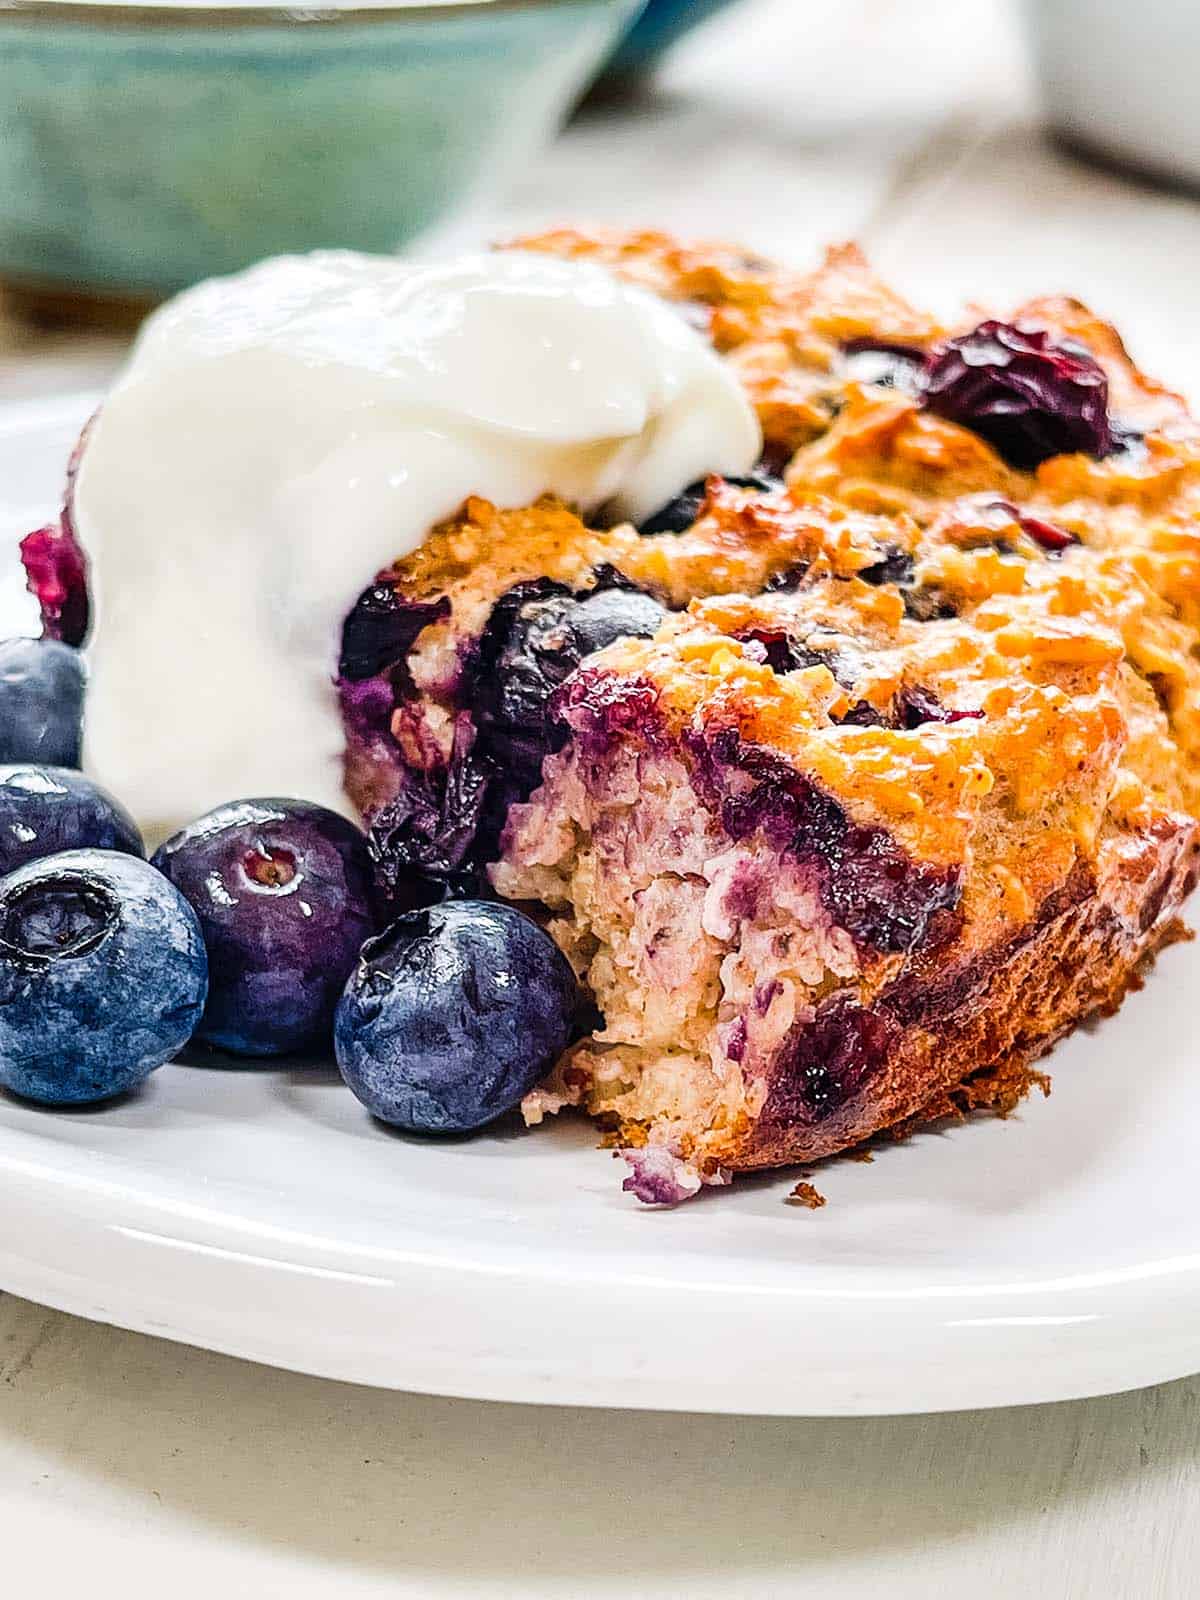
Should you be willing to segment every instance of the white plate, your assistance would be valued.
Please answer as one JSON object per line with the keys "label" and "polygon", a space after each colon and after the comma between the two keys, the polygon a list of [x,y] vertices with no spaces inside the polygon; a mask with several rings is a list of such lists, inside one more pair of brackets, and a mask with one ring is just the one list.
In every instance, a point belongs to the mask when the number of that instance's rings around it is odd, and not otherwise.
{"label": "white plate", "polygon": [[[1192,1146],[1200,1118],[1200,1074],[1193,1039],[1200,947],[1175,947],[1117,1019],[1078,1035],[1053,1054],[1054,1097],[1035,1100],[1009,1122],[979,1121],[884,1150],[871,1165],[836,1161],[815,1176],[829,1203],[816,1213],[784,1203],[795,1175],[744,1181],[671,1212],[646,1211],[620,1192],[621,1168],[578,1122],[436,1144],[405,1140],[372,1123],[329,1068],[220,1070],[180,1064],[160,1070],[140,1096],[101,1112],[45,1113],[0,1096],[0,1285],[72,1312],[275,1364],[376,1385],[511,1400],[799,1414],[898,1412],[1051,1400],[1133,1387],[1200,1370],[1200,1221]],[[86,399],[0,412],[0,539],[48,512]]]}

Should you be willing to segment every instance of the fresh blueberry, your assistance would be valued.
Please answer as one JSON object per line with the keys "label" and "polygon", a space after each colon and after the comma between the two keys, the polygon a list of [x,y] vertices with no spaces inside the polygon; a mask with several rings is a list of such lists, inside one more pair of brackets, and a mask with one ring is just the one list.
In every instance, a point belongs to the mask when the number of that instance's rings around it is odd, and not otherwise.
{"label": "fresh blueberry", "polygon": [[65,768],[18,763],[0,766],[0,876],[29,861],[68,850],[87,848],[117,851],[137,856],[144,855],[143,841],[132,817],[111,795],[80,773]]}
{"label": "fresh blueberry", "polygon": [[[653,536],[666,533],[681,534],[691,528],[698,519],[707,498],[706,480],[697,480],[640,525],[638,531],[643,536]],[[723,477],[725,484],[772,493],[783,487],[783,481],[770,472],[760,470],[744,476]]]}
{"label": "fresh blueberry", "polygon": [[1082,345],[1056,341],[1043,329],[988,320],[964,336],[946,341],[932,358],[925,377],[923,402],[929,410],[982,436],[1013,467],[1029,471],[1058,453],[1083,452],[1099,459],[1110,453],[1115,445],[1108,413],[1108,382],[1104,369]]}
{"label": "fresh blueberry", "polygon": [[412,1132],[453,1133],[479,1128],[513,1107],[543,1078],[570,1041],[578,999],[575,977],[563,954],[540,927],[510,905],[458,900],[406,915],[365,947],[338,1006],[334,1038],[338,1066],[353,1092],[375,1116]]}
{"label": "fresh blueberry", "polygon": [[78,651],[54,639],[18,638],[0,642],[0,761],[45,763],[70,768],[79,766],[85,671]]}
{"label": "fresh blueberry", "polygon": [[374,928],[371,867],[364,835],[346,819],[320,806],[297,800],[261,799],[224,804],[171,837],[152,857],[153,864],[178,888],[197,913],[208,953],[210,977],[208,1000],[197,1038],[232,1052],[253,1057],[281,1054],[328,1042],[335,1004],[362,944]]}
{"label": "fresh blueberry", "polygon": [[198,919],[181,895],[144,860],[116,852],[89,849],[71,851],[29,863],[0,880],[0,1083],[21,1096],[53,1106],[102,1101],[133,1087],[187,1044],[201,1015],[207,986],[207,965]]}

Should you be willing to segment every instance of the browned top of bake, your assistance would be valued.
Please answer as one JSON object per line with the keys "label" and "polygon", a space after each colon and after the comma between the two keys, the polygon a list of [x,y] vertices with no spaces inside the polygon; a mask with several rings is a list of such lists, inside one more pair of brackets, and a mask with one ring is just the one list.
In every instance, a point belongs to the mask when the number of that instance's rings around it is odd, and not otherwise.
{"label": "browned top of bake", "polygon": [[[428,630],[419,650],[434,659],[458,631],[477,629],[497,595],[522,578],[549,576],[579,587],[598,563],[613,565],[681,610],[652,641],[625,640],[599,657],[602,669],[651,684],[661,713],[673,725],[728,726],[786,756],[865,821],[881,821],[919,859],[965,862],[964,940],[982,942],[1027,919],[1068,873],[1174,812],[1200,813],[1200,441],[1182,401],[1139,373],[1112,329],[1070,299],[1033,300],[1012,315],[1084,343],[1108,371],[1112,415],[1143,436],[1140,446],[1105,458],[1057,455],[1031,473],[1014,471],[976,433],[932,415],[907,393],[854,380],[843,352],[857,338],[927,348],[947,331],[879,283],[853,246],[832,250],[816,273],[796,274],[726,245],[684,245],[664,235],[560,232],[519,240],[521,247],[592,258],[683,304],[744,380],[775,453],[787,457],[786,489],[766,494],[713,481],[699,520],[684,534],[642,539],[630,527],[592,531],[555,501],[507,513],[475,500],[397,571],[412,594],[450,593],[455,618]],[[858,702],[884,712],[911,690],[966,718],[874,727],[843,720]],[[772,670],[756,640],[784,630],[830,661],[783,674]],[[912,557],[909,590],[858,576],[897,554]],[[1035,535],[1040,521],[1080,541],[1065,553],[1046,549]]]}
{"label": "browned top of bake", "polygon": [[595,260],[686,308],[688,317],[732,363],[758,411],[768,448],[786,454],[826,430],[836,412],[839,354],[847,341],[870,336],[917,346],[927,346],[944,332],[936,320],[913,309],[880,282],[854,244],[831,248],[816,272],[800,273],[777,265],[736,246],[716,243],[682,243],[660,232],[579,231],[566,229],[513,240],[514,247]]}

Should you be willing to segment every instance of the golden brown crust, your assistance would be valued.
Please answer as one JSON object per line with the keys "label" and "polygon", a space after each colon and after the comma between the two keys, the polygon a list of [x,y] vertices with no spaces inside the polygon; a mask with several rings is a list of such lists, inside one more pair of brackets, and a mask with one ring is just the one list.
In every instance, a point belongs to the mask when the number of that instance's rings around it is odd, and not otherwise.
{"label": "golden brown crust", "polygon": [[714,243],[685,244],[659,232],[582,231],[563,229],[516,239],[512,247],[597,261],[668,299],[686,304],[689,315],[733,365],[758,411],[768,448],[788,454],[829,427],[837,401],[835,375],[842,344],[867,335],[919,347],[932,343],[943,331],[936,321],[907,305],[871,272],[857,245],[831,247],[816,272],[798,274],[733,245]]}
{"label": "golden brown crust", "polygon": [[[879,997],[879,1010],[896,1019],[900,1044],[860,1104],[851,1104],[820,1130],[771,1125],[770,1106],[738,1141],[706,1152],[723,1166],[743,1170],[809,1161],[852,1147],[876,1132],[983,1108],[1008,1113],[1032,1086],[1048,1087],[1048,1081],[1031,1067],[1066,1033],[1089,1017],[1113,1015],[1130,989],[1138,986],[1142,963],[1180,936],[1178,907],[1195,886],[1200,852],[1197,825],[1182,822],[1130,843],[1109,866],[1111,880],[1058,892],[1028,925],[972,962],[955,964],[931,982],[908,976]],[[1156,913],[1142,926],[1146,909]]]}

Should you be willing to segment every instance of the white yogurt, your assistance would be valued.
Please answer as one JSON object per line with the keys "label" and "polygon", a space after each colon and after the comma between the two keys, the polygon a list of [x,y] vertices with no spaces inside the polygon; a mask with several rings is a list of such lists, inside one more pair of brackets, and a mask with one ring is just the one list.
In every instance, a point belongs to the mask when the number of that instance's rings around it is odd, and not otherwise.
{"label": "white yogurt", "polygon": [[760,452],[759,426],[737,382],[699,336],[666,304],[595,266],[528,254],[481,255],[430,268],[341,251],[270,260],[241,275],[201,284],[163,307],[146,323],[129,363],[94,424],[77,480],[73,514],[91,560],[95,610],[84,761],[156,839],[226,799],[267,794],[308,798],[343,810],[341,728],[332,680],[344,616],[378,571],[417,548],[434,522],[452,514],[470,494],[515,507],[551,491],[589,512],[606,505],[637,520],[707,472],[744,473]]}

